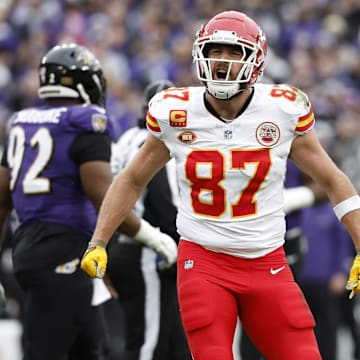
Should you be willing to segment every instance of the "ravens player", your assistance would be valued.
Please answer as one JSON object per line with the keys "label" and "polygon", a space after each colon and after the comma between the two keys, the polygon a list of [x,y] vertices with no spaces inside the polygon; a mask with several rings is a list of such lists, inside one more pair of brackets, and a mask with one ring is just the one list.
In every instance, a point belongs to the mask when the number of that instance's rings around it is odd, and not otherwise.
{"label": "ravens player", "polygon": [[[45,100],[45,105],[20,111],[14,114],[10,120],[10,128],[8,140],[0,168],[0,221],[2,225],[12,206],[17,211],[21,224],[14,235],[13,259],[15,276],[25,293],[24,316],[24,360],[56,360],[75,359],[98,360],[104,357],[104,341],[102,319],[99,307],[92,307],[93,283],[79,267],[80,260],[90,238],[103,197],[112,180],[110,164],[112,126],[108,121],[104,107],[106,90],[106,83],[99,61],[88,49],[74,44],[65,44],[52,48],[41,61],[39,97]],[[131,236],[141,230],[139,220],[131,215],[123,229]],[[176,259],[176,246],[174,251],[171,243],[162,253],[171,264]],[[88,318],[96,320],[88,327]],[[166,241],[161,237],[161,245]]]}

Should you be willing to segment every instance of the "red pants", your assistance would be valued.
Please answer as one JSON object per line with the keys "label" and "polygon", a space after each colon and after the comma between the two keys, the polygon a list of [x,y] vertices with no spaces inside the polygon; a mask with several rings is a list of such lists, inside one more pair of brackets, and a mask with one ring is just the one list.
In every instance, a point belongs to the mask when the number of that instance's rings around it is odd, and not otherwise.
{"label": "red pants", "polygon": [[282,248],[276,250],[266,256],[256,259],[244,259],[209,251],[198,245],[182,240],[178,250],[178,276],[177,283],[181,314],[183,323],[194,360],[233,360],[232,345],[238,315],[245,330],[255,345],[268,360],[321,360],[313,330],[315,323],[301,291],[293,278]]}

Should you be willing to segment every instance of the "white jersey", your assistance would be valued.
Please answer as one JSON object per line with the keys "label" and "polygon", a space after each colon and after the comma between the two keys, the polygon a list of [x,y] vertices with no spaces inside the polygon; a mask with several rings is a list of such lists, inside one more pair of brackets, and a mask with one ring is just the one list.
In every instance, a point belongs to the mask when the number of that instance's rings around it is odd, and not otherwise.
{"label": "white jersey", "polygon": [[310,130],[314,124],[314,116],[307,96],[299,90],[288,85],[273,85],[255,84],[253,96],[248,106],[237,118],[230,122],[223,121],[211,113],[205,105],[204,97],[205,87],[169,89],[155,95],[151,101],[147,118],[147,125],[152,134],[163,141],[176,161],[177,174],[180,190],[180,201],[178,209],[177,228],[182,238],[198,244],[210,250],[240,257],[253,258],[263,256],[281,246],[284,242],[285,224],[283,205],[283,184],[286,171],[286,161],[294,138]]}

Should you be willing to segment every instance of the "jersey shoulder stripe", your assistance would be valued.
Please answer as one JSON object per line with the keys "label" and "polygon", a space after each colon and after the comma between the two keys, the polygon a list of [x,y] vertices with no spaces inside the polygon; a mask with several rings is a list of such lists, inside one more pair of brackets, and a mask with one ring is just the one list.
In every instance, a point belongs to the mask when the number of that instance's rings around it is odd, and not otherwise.
{"label": "jersey shoulder stripe", "polygon": [[156,119],[148,112],[146,116],[146,121],[148,129],[155,132],[160,133],[161,131],[160,127]]}
{"label": "jersey shoulder stripe", "polygon": [[301,133],[308,131],[314,124],[315,120],[313,110],[311,106],[310,109],[308,113],[303,116],[299,117],[295,131]]}

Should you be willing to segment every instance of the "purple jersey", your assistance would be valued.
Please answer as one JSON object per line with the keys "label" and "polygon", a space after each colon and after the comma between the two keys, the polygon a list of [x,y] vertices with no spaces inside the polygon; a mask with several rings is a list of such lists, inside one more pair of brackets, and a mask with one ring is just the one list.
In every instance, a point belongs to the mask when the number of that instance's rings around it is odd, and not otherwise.
{"label": "purple jersey", "polygon": [[106,116],[105,110],[95,105],[77,105],[75,106],[64,106],[31,108],[15,113],[11,120],[11,126],[7,148],[7,162],[10,172],[10,187],[13,203],[22,224],[38,222],[54,222],[64,224],[89,235],[93,231],[96,220],[96,210],[82,188],[79,176],[78,166],[71,158],[69,152],[70,146],[78,135],[84,133],[104,133],[110,135],[110,131]]}
{"label": "purple jersey", "polygon": [[327,202],[304,209],[302,213],[301,225],[305,235],[308,240],[308,251],[305,259],[302,278],[304,282],[314,282],[329,281],[334,274],[340,272],[347,273],[346,261],[350,258],[352,259],[352,250],[351,239],[348,233],[342,223],[338,221],[335,215],[330,202]]}

